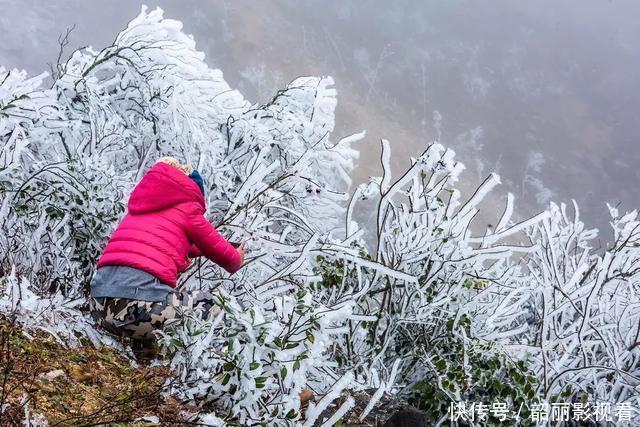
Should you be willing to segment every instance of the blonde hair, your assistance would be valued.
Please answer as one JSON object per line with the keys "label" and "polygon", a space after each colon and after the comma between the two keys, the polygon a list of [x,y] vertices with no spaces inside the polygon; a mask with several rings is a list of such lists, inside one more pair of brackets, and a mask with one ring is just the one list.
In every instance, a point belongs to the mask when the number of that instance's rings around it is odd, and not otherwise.
{"label": "blonde hair", "polygon": [[158,159],[156,163],[164,163],[174,167],[180,170],[184,173],[188,175],[192,173],[193,172],[193,168],[191,166],[184,164],[181,163],[176,159],[172,157],[163,157],[159,159]]}

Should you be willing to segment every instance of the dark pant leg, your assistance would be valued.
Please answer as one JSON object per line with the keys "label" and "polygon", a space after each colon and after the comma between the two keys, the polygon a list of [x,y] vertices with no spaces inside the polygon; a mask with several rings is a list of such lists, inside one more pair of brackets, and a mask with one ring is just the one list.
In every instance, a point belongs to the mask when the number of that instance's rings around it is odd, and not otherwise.
{"label": "dark pant leg", "polygon": [[135,339],[152,339],[155,331],[162,328],[166,322],[180,317],[185,310],[198,309],[204,319],[212,320],[221,310],[215,303],[215,296],[207,291],[181,291],[181,292],[169,294],[166,301],[160,302],[141,301],[117,298],[92,298],[90,302],[92,316],[97,323],[106,330],[119,336],[127,337]]}
{"label": "dark pant leg", "polygon": [[[121,298],[91,298],[91,315],[102,328],[118,336],[144,340],[153,338],[153,332],[157,329],[161,327],[164,322],[163,310],[167,309],[167,304],[164,302],[153,302],[133,300]],[[169,316],[170,312],[165,314]]]}

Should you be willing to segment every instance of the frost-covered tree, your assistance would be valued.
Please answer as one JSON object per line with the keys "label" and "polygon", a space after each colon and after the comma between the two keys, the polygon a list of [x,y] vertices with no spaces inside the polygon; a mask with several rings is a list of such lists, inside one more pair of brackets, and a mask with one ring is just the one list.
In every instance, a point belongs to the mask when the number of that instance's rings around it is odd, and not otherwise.
{"label": "frost-covered tree", "polygon": [[[514,199],[510,194],[495,227],[479,233],[474,223],[480,204],[500,181],[494,173],[466,198],[455,186],[463,167],[450,149],[432,143],[396,178],[390,173],[391,144],[382,140],[381,174],[350,191],[351,175],[358,153],[349,146],[365,133],[332,139],[336,94],[331,78],[302,77],[294,80],[265,104],[251,104],[225,82],[220,71],[210,68],[179,22],[163,18],[161,10],[143,11],[106,49],[80,49],[59,67],[51,87],[45,87],[45,75],[30,78],[23,72],[0,69],[0,310],[31,329],[41,328],[70,344],[87,335],[97,344],[109,340],[94,330],[82,311],[97,256],[125,210],[128,193],[158,156],[173,155],[197,168],[205,177],[209,219],[232,240],[250,240],[247,264],[232,277],[212,263],[197,261],[182,277],[180,286],[219,291],[222,315],[209,322],[189,313],[163,333],[162,344],[178,381],[168,381],[167,394],[215,409],[217,415],[246,425],[315,423],[326,406],[345,390],[377,388],[367,412],[384,392],[400,394],[425,410],[432,423],[446,423],[448,403],[496,398],[515,407],[564,399],[637,404],[640,305],[637,296],[640,274],[640,224],[635,212],[623,215],[611,208],[615,243],[598,251],[591,246],[596,233],[585,229],[576,212],[571,218],[562,204],[522,222],[512,221]],[[299,392],[310,387],[319,398],[302,415]],[[358,208],[374,211],[373,221],[359,224],[354,217]],[[350,409],[354,402],[346,398],[336,417]]]}

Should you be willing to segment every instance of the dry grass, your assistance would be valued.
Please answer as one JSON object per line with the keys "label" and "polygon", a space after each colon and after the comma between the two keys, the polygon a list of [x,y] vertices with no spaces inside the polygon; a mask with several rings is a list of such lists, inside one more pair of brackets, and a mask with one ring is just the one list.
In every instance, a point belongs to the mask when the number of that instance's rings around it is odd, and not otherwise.
{"label": "dry grass", "polygon": [[187,424],[181,414],[184,410],[190,412],[196,410],[171,399],[165,399],[160,395],[164,384],[170,373],[166,367],[132,367],[128,361],[108,348],[96,349],[91,346],[76,348],[66,348],[56,343],[53,338],[44,334],[37,334],[33,340],[27,339],[19,328],[0,320],[0,404],[8,405],[0,416],[0,425],[22,425],[25,401],[31,411],[42,414],[51,426],[134,425],[134,420],[142,416],[154,415],[159,417],[163,425]]}

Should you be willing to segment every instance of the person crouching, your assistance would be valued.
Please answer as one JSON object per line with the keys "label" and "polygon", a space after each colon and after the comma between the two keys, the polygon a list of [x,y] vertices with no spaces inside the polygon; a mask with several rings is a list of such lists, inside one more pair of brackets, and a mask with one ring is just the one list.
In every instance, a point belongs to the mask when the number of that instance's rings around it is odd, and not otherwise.
{"label": "person crouching", "polygon": [[160,158],[132,191],[128,204],[128,211],[110,238],[97,264],[97,270],[91,282],[90,308],[92,317],[104,329],[119,336],[140,340],[152,340],[155,331],[162,328],[166,322],[179,316],[183,308],[199,309],[205,318],[211,318],[219,312],[212,294],[205,291],[189,291],[176,289],[177,278],[189,267],[191,258],[203,256],[216,263],[229,272],[234,273],[242,266],[244,259],[244,244],[236,248],[220,235],[204,216],[206,210],[203,180],[198,172],[170,157]]}

